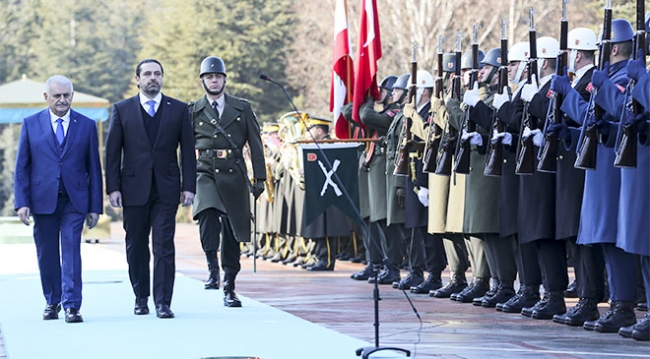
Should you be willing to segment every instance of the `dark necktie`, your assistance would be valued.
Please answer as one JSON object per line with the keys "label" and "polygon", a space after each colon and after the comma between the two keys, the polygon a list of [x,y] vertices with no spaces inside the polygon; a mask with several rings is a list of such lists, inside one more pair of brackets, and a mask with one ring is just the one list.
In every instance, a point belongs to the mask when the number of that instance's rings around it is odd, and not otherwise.
{"label": "dark necktie", "polygon": [[63,120],[60,118],[59,117],[56,121],[58,124],[56,130],[56,137],[59,145],[62,145],[63,141],[64,143],[65,136],[64,129],[62,124]]}
{"label": "dark necktie", "polygon": [[220,119],[220,113],[219,113],[217,101],[213,101],[212,104],[212,106],[216,114],[217,119]]}

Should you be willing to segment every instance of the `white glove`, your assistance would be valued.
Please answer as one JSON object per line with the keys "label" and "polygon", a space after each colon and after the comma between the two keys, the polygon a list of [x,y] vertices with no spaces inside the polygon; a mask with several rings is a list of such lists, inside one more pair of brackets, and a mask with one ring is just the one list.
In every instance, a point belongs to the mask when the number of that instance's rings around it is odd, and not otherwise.
{"label": "white glove", "polygon": [[508,94],[507,87],[504,87],[503,92],[502,94],[496,93],[494,96],[493,101],[493,105],[497,110],[506,102],[510,101],[509,95]]}
{"label": "white glove", "polygon": [[536,76],[532,74],[532,80],[530,84],[526,83],[522,89],[521,93],[521,97],[524,101],[529,102],[531,102],[535,94],[539,93],[539,88],[536,80]]}
{"label": "white glove", "polygon": [[483,140],[481,135],[476,132],[469,132],[469,133],[464,130],[463,129],[462,137],[461,137],[463,141],[465,141],[469,140],[470,145],[473,145],[479,147],[483,145]]}
{"label": "white glove", "polygon": [[428,194],[429,193],[427,188],[425,187],[420,187],[419,191],[417,193],[418,199],[423,206],[428,207],[429,203]]}
{"label": "white glove", "polygon": [[503,135],[502,144],[510,146],[512,145],[512,136],[510,133],[506,132],[504,132]]}
{"label": "white glove", "polygon": [[534,145],[538,147],[541,147],[543,140],[544,136],[541,131],[542,130],[536,129],[531,131],[530,130],[530,135],[534,136],[533,137],[532,140]]}
{"label": "white glove", "polygon": [[478,82],[474,82],[473,89],[466,91],[463,97],[463,103],[471,107],[473,107],[478,103],[480,99]]}
{"label": "white glove", "polygon": [[522,133],[522,139],[525,140],[529,138],[527,137],[530,137],[532,131],[531,131],[529,127],[525,126]]}

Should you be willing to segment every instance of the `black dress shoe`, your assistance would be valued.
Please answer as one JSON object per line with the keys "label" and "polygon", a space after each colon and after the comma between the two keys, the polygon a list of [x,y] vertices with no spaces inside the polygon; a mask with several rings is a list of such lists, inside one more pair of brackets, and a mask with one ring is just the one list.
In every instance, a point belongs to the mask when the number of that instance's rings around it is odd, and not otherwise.
{"label": "black dress shoe", "polygon": [[580,298],[580,299],[577,305],[569,311],[565,317],[564,324],[571,326],[583,326],[586,321],[593,321],[597,320],[600,316],[597,306],[597,299],[587,298]]}
{"label": "black dress shoe", "polygon": [[612,311],[612,315],[606,318],[600,318],[596,323],[594,327],[595,331],[603,333],[617,333],[621,327],[633,325],[636,323],[636,316],[634,312],[635,303],[630,301],[615,301],[611,303],[613,307]]}
{"label": "black dress shoe", "polygon": [[332,261],[330,266],[327,266],[327,264],[318,262],[320,263],[318,263],[316,264],[307,268],[308,271],[333,271],[334,269],[334,261],[333,263]]}
{"label": "black dress shoe", "polygon": [[425,281],[421,273],[410,273],[406,277],[400,280],[393,283],[393,288],[402,290],[410,290],[411,288],[416,286]]}
{"label": "black dress shoe", "polygon": [[43,320],[55,320],[59,318],[58,315],[62,308],[60,303],[55,303],[57,304],[47,304],[44,310],[43,315]]}
{"label": "black dress shoe", "polygon": [[563,294],[560,290],[557,292],[551,292],[548,299],[543,307],[538,309],[533,310],[531,317],[534,319],[542,319],[544,320],[551,319],[557,314],[562,314],[566,313],[566,307]]}
{"label": "black dress shoe", "polygon": [[439,275],[436,276],[432,274],[428,274],[430,275],[421,283],[416,286],[412,286],[410,289],[411,292],[417,294],[427,294],[438,289],[442,288],[442,282]]}
{"label": "black dress shoe", "polygon": [[148,302],[148,298],[136,298],[134,310],[134,314],[137,315],[145,315],[149,314],[149,310],[147,302]]}
{"label": "black dress shoe", "polygon": [[235,292],[231,290],[225,290],[224,292],[224,296],[223,303],[224,301],[224,306],[229,307],[242,307],[242,303],[241,302],[238,298]]}
{"label": "black dress shoe", "polygon": [[358,272],[352,274],[350,277],[355,280],[363,280],[367,281],[371,276],[372,278],[373,272],[372,265],[367,265],[364,269]]}
{"label": "black dress shoe", "polygon": [[220,283],[220,274],[219,265],[217,261],[216,260],[213,262],[208,264],[209,270],[209,276],[204,285],[204,289],[208,290],[211,289],[219,289]]}
{"label": "black dress shoe", "polygon": [[441,288],[429,293],[430,296],[438,298],[450,298],[452,294],[457,294],[464,290],[468,285],[466,281],[457,281],[451,280],[445,287]]}
{"label": "black dress shoe", "polygon": [[157,317],[163,319],[167,319],[174,318],[174,314],[171,310],[168,304],[160,304],[156,306],[156,311]]}
{"label": "black dress shoe", "polygon": [[83,322],[83,319],[78,309],[74,308],[67,308],[65,311],[65,322],[68,323],[79,323]]}
{"label": "black dress shoe", "polygon": [[578,284],[576,280],[574,280],[563,292],[563,296],[567,298],[578,298],[579,294],[578,289]]}
{"label": "black dress shoe", "polygon": [[454,300],[459,302],[466,303],[472,303],[475,298],[480,297],[485,295],[489,289],[489,282],[485,280],[475,280],[472,284],[456,295]]}
{"label": "black dress shoe", "polygon": [[[520,291],[516,295],[501,306],[501,311],[505,313],[522,313],[524,308],[529,308],[533,307],[536,303],[540,301],[539,290],[537,286],[524,286],[523,291],[520,287]],[[532,310],[529,314],[532,315]]]}
{"label": "black dress shoe", "polygon": [[514,288],[503,285],[498,287],[496,293],[492,296],[485,296],[480,305],[485,308],[494,308],[500,303],[504,303],[511,299],[515,294]]}

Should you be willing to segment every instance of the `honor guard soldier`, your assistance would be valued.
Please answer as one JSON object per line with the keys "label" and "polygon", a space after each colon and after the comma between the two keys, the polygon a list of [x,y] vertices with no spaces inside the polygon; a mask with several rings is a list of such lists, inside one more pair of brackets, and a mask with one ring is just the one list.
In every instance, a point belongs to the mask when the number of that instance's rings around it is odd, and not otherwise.
{"label": "honor guard soldier", "polygon": [[[224,271],[224,305],[228,307],[241,307],[241,302],[235,293],[235,279],[241,268],[240,261],[240,242],[249,242],[251,238],[251,212],[250,190],[256,200],[263,191],[266,174],[263,149],[258,122],[249,102],[225,93],[226,81],[226,68],[222,59],[215,56],[208,56],[201,63],[199,77],[206,94],[195,102],[189,105],[194,128],[195,146],[198,152],[197,177],[197,195],[194,204],[194,219],[198,220],[201,241],[210,271],[210,278],[206,284],[207,290],[219,286],[219,263],[215,252],[221,248],[221,264]],[[249,146],[254,175],[254,179],[252,187],[245,167],[242,150],[245,145]]]}

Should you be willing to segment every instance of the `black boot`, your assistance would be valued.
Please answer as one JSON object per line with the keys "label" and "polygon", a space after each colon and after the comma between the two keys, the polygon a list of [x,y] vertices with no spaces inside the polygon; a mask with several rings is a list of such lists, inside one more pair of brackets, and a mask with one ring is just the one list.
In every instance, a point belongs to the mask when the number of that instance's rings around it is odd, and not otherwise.
{"label": "black boot", "polygon": [[462,273],[452,272],[450,277],[450,281],[445,287],[441,288],[429,293],[430,296],[438,298],[449,298],[453,294],[459,293],[467,287],[467,283],[464,272]]}
{"label": "black boot", "polygon": [[501,311],[507,313],[521,313],[524,308],[531,307],[540,301],[539,285],[534,285],[530,286],[524,286],[522,293],[515,296],[501,306]]}
{"label": "black boot", "polygon": [[[597,320],[600,316],[597,306],[598,299],[592,298],[583,298],[585,297],[579,299],[577,305],[572,308],[564,315],[564,319],[562,323],[571,326],[583,326],[586,321],[590,321]],[[555,317],[554,315],[553,321],[558,322]]]}
{"label": "black boot", "polygon": [[[400,281],[401,277],[399,268],[395,265],[390,264],[383,272],[381,272],[377,278],[378,284],[386,285],[387,284],[391,284],[396,281]],[[369,278],[369,283],[374,283],[374,279],[372,282]]]}
{"label": "black boot", "polygon": [[208,256],[208,262],[209,276],[204,285],[204,289],[219,289],[220,283],[220,278],[219,263],[216,257],[216,253],[212,252],[205,255]]}
{"label": "black boot", "polygon": [[224,296],[223,303],[224,301],[224,306],[229,307],[241,307],[242,305],[241,301],[238,298],[235,292],[235,277],[233,276],[226,275],[224,279],[224,284],[223,288],[224,292]]}
{"label": "black boot", "polygon": [[499,279],[495,278],[492,278],[492,284],[489,290],[484,295],[473,299],[472,304],[475,306],[482,306],[482,302],[494,296],[498,290],[500,283]]}
{"label": "black boot", "polygon": [[421,283],[415,287],[411,287],[411,292],[417,294],[427,294],[438,289],[442,287],[442,283],[440,273],[435,274],[430,273],[426,279]]}
{"label": "black boot", "polygon": [[604,316],[597,320],[594,326],[594,330],[603,333],[617,333],[621,327],[633,325],[636,323],[636,317],[634,312],[635,302],[629,301],[616,301],[612,303],[612,309],[609,311],[610,315],[606,317]]}
{"label": "black boot", "polygon": [[459,302],[468,303],[472,303],[473,299],[479,297],[484,296],[489,289],[489,280],[482,278],[475,278],[472,284],[456,295],[455,300]]}
{"label": "black boot", "polygon": [[492,308],[496,307],[500,303],[505,303],[513,297],[515,296],[515,292],[513,286],[510,284],[503,284],[502,282],[499,286],[495,294],[488,298],[483,299],[481,306],[487,308]]}
{"label": "black boot", "polygon": [[410,290],[410,288],[418,285],[423,282],[424,282],[423,271],[417,269],[413,269],[406,277],[400,280],[392,283],[393,288],[404,290]]}
{"label": "black boot", "polygon": [[639,341],[650,341],[650,314],[646,314],[638,323],[633,326],[632,338]]}
{"label": "black boot", "polygon": [[358,272],[352,274],[350,277],[355,280],[368,280],[373,274],[372,264],[368,264],[364,269]]}
{"label": "black boot", "polygon": [[570,284],[569,285],[563,293],[563,296],[567,298],[577,298],[579,294],[578,285],[577,280],[573,279],[575,280]]}
{"label": "black boot", "polygon": [[532,318],[537,319],[552,319],[554,315],[558,314],[562,314],[566,313],[566,307],[562,291],[552,291],[549,295],[547,300],[544,306],[540,308],[533,310],[532,314]]}

